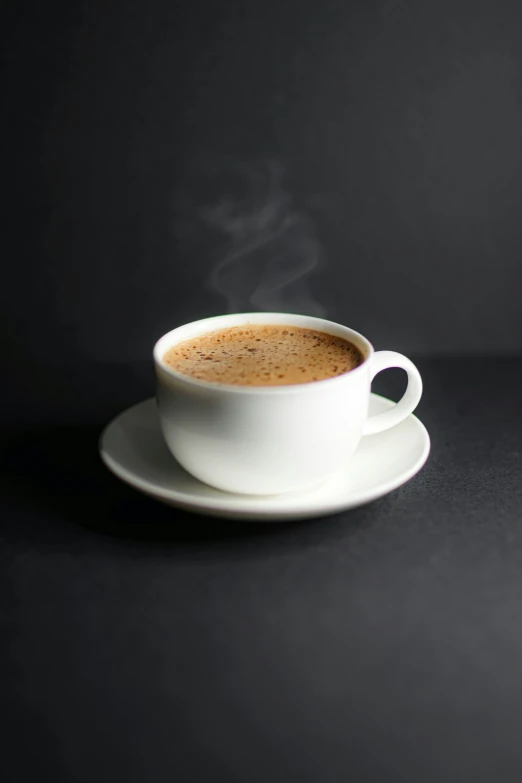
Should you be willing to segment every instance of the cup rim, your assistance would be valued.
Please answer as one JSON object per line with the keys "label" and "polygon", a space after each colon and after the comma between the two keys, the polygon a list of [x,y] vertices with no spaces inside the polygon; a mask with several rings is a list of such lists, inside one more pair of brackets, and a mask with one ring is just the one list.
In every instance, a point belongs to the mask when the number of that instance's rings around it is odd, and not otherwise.
{"label": "cup rim", "polygon": [[[240,394],[268,394],[272,395],[294,393],[308,393],[329,388],[336,384],[345,383],[365,370],[374,352],[373,346],[368,339],[358,332],[342,324],[323,318],[294,313],[260,312],[254,312],[212,316],[183,324],[163,334],[156,342],[153,349],[153,357],[156,367],[173,378],[196,388]],[[193,336],[197,336],[223,328],[258,324],[291,325],[296,327],[316,329],[337,336],[341,336],[353,343],[363,354],[363,361],[358,367],[340,375],[320,380],[297,384],[286,384],[274,386],[245,386],[196,379],[175,370],[164,363],[163,356],[167,350],[179,342],[190,339],[191,335],[183,333],[195,329]],[[180,334],[179,339],[175,339],[176,333]]]}

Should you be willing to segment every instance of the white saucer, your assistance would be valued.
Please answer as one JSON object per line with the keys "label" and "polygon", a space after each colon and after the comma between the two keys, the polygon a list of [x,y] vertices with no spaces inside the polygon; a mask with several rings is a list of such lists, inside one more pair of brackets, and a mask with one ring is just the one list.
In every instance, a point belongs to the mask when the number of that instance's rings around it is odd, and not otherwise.
{"label": "white saucer", "polygon": [[[429,454],[430,438],[424,426],[413,414],[400,424],[384,432],[363,438],[356,452],[344,469],[318,488],[308,492],[264,497],[227,493],[210,487],[189,475],[176,461],[167,449],[161,432],[154,399],[149,399],[126,410],[112,421],[103,431],[100,441],[101,457],[110,470],[126,483],[164,503],[208,515],[249,520],[288,520],[321,516],[352,508],[379,498],[407,482],[422,468]],[[394,403],[382,397],[371,394],[370,413],[375,414],[390,408]]]}

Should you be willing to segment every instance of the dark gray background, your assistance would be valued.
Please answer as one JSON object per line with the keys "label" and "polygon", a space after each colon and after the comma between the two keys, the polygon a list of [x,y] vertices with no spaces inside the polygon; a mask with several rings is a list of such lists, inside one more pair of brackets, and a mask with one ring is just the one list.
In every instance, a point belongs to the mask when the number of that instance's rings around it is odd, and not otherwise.
{"label": "dark gray background", "polygon": [[[522,778],[522,533],[522,358],[522,335],[520,254],[522,247],[522,5],[517,2],[275,2],[252,3],[96,2],[9,3],[4,25],[2,176],[7,205],[2,236],[2,439],[0,451],[0,630],[1,780],[76,783],[237,783],[374,783],[519,783]],[[379,348],[402,349],[415,357],[426,387],[417,413],[431,435],[432,451],[423,471],[397,491],[360,509],[305,524],[253,526],[203,518],[159,505],[117,481],[99,461],[99,431],[114,414],[154,393],[149,349],[157,336],[177,323],[226,310],[227,300],[207,284],[224,258],[230,261],[224,280],[243,301],[267,277],[308,269],[308,291],[298,282],[281,289],[291,310],[307,296],[333,317],[365,332]],[[397,400],[404,378],[393,370],[377,377],[374,389]],[[257,235],[264,244],[246,254]]]}
{"label": "dark gray background", "polygon": [[[162,332],[184,321],[226,311],[226,300],[203,284],[226,251],[215,236],[179,230],[179,214],[196,215],[205,198],[218,202],[226,188],[226,173],[215,175],[211,191],[200,166],[227,158],[255,168],[277,160],[284,170],[283,181],[298,210],[313,222],[326,259],[308,278],[316,296],[330,316],[366,333],[376,345],[420,354],[517,353],[522,349],[521,264],[522,234],[522,8],[518,2],[373,2],[363,1],[182,3],[118,1],[14,4],[6,26],[4,181],[9,210],[4,232],[5,259],[12,281],[2,289],[2,306],[10,331],[9,339],[28,361],[46,363],[50,354],[120,362],[148,358],[151,345]],[[296,309],[288,287],[288,310]]]}

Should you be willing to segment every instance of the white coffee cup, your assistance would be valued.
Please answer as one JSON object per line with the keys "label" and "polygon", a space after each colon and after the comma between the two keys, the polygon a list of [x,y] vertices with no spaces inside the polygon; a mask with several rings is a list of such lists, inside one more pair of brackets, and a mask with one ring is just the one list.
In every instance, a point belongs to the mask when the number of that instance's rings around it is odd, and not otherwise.
{"label": "white coffee cup", "polygon": [[[157,383],[157,402],[163,435],[172,454],[185,470],[209,485],[228,492],[265,495],[301,491],[313,487],[343,468],[355,451],[362,437],[383,431],[401,422],[416,408],[422,393],[422,380],[415,365],[402,354],[391,351],[375,351],[366,338],[349,328],[330,321],[308,316],[276,313],[250,313],[213,317],[183,325],[164,335],[153,348]],[[346,339],[359,348],[364,357],[363,363],[350,372],[324,380],[288,386],[243,386],[203,381],[178,373],[163,362],[163,356],[173,345],[214,330],[253,324],[277,324],[318,330]],[[371,382],[377,373],[390,367],[400,367],[408,373],[408,386],[402,399],[389,411],[368,417]]]}

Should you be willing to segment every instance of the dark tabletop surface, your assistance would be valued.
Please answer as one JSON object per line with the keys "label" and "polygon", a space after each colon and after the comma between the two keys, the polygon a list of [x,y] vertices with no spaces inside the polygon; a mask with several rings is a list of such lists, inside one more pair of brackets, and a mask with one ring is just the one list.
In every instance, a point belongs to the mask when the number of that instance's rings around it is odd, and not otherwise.
{"label": "dark tabletop surface", "polygon": [[[201,518],[161,506],[119,483],[99,462],[96,443],[103,424],[120,409],[153,393],[151,367],[84,366],[55,374],[53,384],[41,383],[37,394],[23,378],[8,404],[2,451],[0,557],[2,764],[9,780],[183,783],[190,781],[336,783],[349,781],[518,781],[522,773],[522,360],[433,359],[417,362],[425,379],[425,395],[417,412],[432,436],[432,451],[425,469],[409,483],[381,500],[349,512],[304,523],[256,525]],[[377,378],[373,390],[396,397],[404,380],[393,370]]]}

